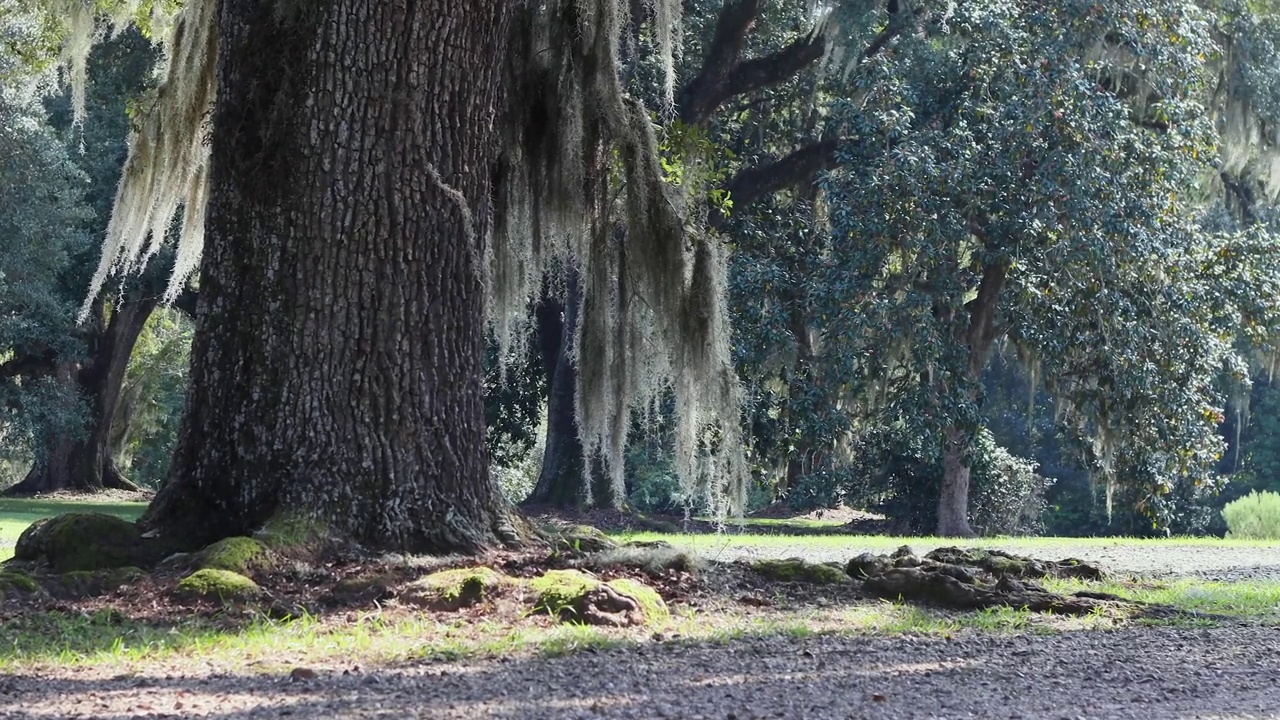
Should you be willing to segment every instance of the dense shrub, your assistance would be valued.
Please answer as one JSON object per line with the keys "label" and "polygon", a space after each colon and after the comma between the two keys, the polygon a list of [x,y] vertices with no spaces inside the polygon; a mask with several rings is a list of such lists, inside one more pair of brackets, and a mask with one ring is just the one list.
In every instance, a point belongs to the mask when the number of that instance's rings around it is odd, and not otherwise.
{"label": "dense shrub", "polygon": [[1280,539],[1280,494],[1265,491],[1252,493],[1226,505],[1221,513],[1228,527],[1227,537],[1247,539]]}

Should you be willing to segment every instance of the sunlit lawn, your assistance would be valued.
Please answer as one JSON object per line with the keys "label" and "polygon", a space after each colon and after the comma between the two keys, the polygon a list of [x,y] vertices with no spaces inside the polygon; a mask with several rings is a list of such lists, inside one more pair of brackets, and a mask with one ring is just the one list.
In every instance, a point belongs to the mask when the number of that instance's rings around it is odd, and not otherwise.
{"label": "sunlit lawn", "polygon": [[679,533],[629,532],[613,534],[618,540],[644,542],[663,541],[710,556],[719,551],[737,548],[799,548],[830,549],[883,552],[907,545],[920,553],[944,546],[977,547],[996,547],[1013,551],[1053,551],[1057,548],[1100,548],[1124,546],[1153,547],[1266,547],[1280,549],[1280,540],[1243,540],[1208,537],[1177,536],[1168,538],[1098,537],[990,537],[963,539],[922,536],[915,537],[841,534],[794,534],[752,532],[754,523],[740,526],[729,523],[721,533]]}

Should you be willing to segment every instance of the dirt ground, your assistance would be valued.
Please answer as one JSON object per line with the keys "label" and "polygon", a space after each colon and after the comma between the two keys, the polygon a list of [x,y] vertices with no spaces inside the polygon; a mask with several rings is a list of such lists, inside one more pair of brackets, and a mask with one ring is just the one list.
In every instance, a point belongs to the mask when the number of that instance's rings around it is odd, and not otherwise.
{"label": "dirt ground", "polygon": [[442,718],[661,718],[741,720],[768,718],[1280,718],[1280,631],[1244,625],[1209,629],[1155,628],[1012,636],[965,633],[952,638],[868,637],[755,638],[714,645],[644,644],[631,648],[545,659],[496,660],[420,664],[363,672],[340,668],[319,669],[314,679],[219,673],[149,674],[107,677],[88,671],[43,676],[0,676],[0,717],[5,718]]}
{"label": "dirt ground", "polygon": [[[719,644],[657,637],[607,651],[586,651],[552,659],[532,657],[417,662],[389,667],[317,665],[291,676],[287,671],[264,673],[222,662],[151,663],[123,673],[118,668],[75,667],[0,675],[0,718],[467,718],[711,718],[739,720],[767,718],[1280,718],[1280,627],[1229,621],[1213,627],[1129,627],[1125,629],[994,634],[969,629],[946,637],[839,635],[749,637]],[[1278,551],[1270,548],[1216,547],[1189,556],[1185,548],[1119,546],[1094,549],[1123,573],[1147,570],[1225,579],[1274,576]]]}

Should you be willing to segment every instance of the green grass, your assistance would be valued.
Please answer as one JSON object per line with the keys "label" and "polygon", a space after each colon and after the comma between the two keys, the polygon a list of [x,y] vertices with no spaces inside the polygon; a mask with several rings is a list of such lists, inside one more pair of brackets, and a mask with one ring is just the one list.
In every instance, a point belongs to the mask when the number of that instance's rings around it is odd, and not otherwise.
{"label": "green grass", "polygon": [[731,526],[726,532],[701,534],[634,532],[614,534],[619,541],[665,541],[675,546],[694,550],[712,559],[718,551],[733,548],[787,548],[803,546],[819,549],[843,549],[880,552],[907,545],[920,552],[943,546],[978,547],[997,547],[1017,551],[1043,551],[1065,548],[1130,546],[1161,547],[1203,546],[1214,547],[1280,547],[1277,541],[1199,537],[1145,538],[1121,537],[992,537],[964,539],[923,536],[916,537],[833,534],[780,535],[739,532]]}
{"label": "green grass", "polygon": [[1086,589],[1110,593],[1129,599],[1149,604],[1173,607],[1183,611],[1235,616],[1246,619],[1280,621],[1280,580],[1256,580],[1233,582],[1217,582],[1186,578],[1165,581],[1139,582],[1108,581],[1098,582],[1086,582],[1078,580],[1046,580],[1042,583],[1047,589],[1068,593]]}
{"label": "green grass", "polygon": [[137,519],[146,507],[146,503],[128,502],[96,502],[91,499],[79,501],[5,498],[0,498],[0,561],[6,560],[12,556],[14,544],[22,531],[39,519],[69,512],[98,512],[110,514],[129,520]]}

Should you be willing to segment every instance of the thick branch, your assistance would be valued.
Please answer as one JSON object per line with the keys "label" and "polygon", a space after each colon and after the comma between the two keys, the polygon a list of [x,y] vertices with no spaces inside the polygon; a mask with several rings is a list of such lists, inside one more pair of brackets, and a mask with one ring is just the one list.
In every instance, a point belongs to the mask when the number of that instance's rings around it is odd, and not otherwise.
{"label": "thick branch", "polygon": [[[832,138],[807,145],[772,163],[743,169],[728,182],[725,187],[735,208],[742,209],[761,198],[784,189],[815,181],[820,172],[834,169],[838,164],[836,153],[840,140]],[[710,221],[713,227],[720,227],[726,218],[714,211]]]}
{"label": "thick branch", "polygon": [[970,373],[972,378],[979,379],[989,359],[991,347],[998,332],[998,327],[995,321],[999,298],[1007,281],[1008,263],[1002,259],[986,265],[976,298],[966,304],[970,319],[966,340],[970,350]]}
{"label": "thick branch", "polygon": [[716,103],[717,107],[727,99],[787,81],[820,59],[825,51],[825,42],[820,34],[811,34],[800,39],[779,51],[770,55],[741,63],[727,79],[722,89],[723,95]]}
{"label": "thick branch", "polygon": [[680,120],[691,125],[700,125],[706,123],[717,108],[728,96],[723,94],[723,85],[736,66],[761,9],[761,0],[731,0],[722,7],[717,23],[716,31],[699,74],[680,93],[677,104]]}

